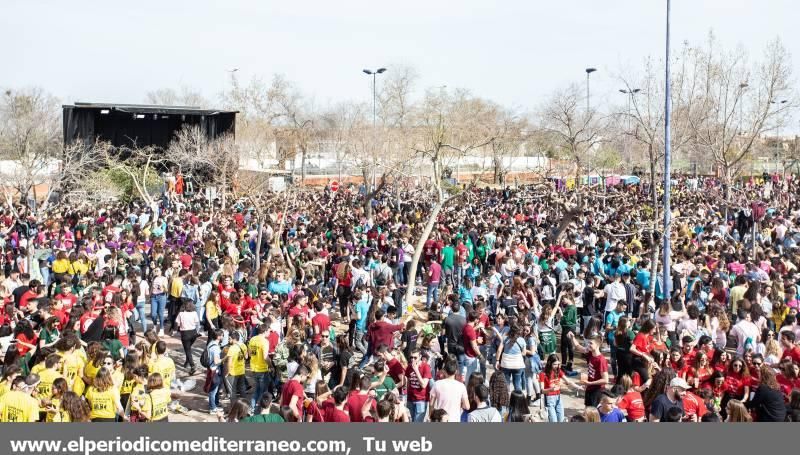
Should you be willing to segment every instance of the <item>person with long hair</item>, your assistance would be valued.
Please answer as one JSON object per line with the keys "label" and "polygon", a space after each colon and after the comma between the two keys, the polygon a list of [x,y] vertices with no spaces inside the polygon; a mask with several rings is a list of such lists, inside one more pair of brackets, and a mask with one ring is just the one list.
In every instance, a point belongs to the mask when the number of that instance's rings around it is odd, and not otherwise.
{"label": "person with long hair", "polygon": [[643,422],[646,420],[645,409],[642,395],[637,389],[630,376],[626,374],[622,376],[618,382],[623,393],[617,402],[617,406],[623,413],[628,421],[635,422]]}
{"label": "person with long hair", "polygon": [[548,416],[548,422],[562,422],[564,419],[564,409],[561,392],[562,384],[571,387],[576,390],[581,390],[582,388],[567,377],[565,375],[561,368],[561,362],[556,354],[550,354],[547,359],[546,364],[542,372],[539,373],[539,379],[542,386],[542,392],[544,396],[544,403]]}
{"label": "person with long hair", "polygon": [[726,409],[727,416],[724,422],[732,422],[736,423],[747,422],[752,422],[752,418],[744,403],[739,400],[732,399],[727,402]]}
{"label": "person with long hair", "polygon": [[164,382],[160,373],[156,372],[149,375],[147,380],[146,393],[141,411],[148,422],[167,422],[169,413],[169,405],[171,401],[171,392],[168,386]]}
{"label": "person with long hair", "polygon": [[641,379],[642,383],[647,382],[650,376],[648,365],[653,362],[653,358],[651,354],[653,339],[653,334],[656,329],[655,321],[647,319],[642,325],[637,334],[636,334],[629,350],[632,358],[632,370],[636,372]]}
{"label": "person with long hair", "polygon": [[699,390],[710,379],[711,375],[714,371],[706,355],[703,351],[697,351],[697,352],[692,363],[685,371],[685,378],[694,390]]}
{"label": "person with long hair", "polygon": [[755,412],[756,420],[760,422],[783,422],[786,418],[787,410],[784,401],[784,396],[773,369],[766,365],[760,365],[759,371],[760,382],[753,395],[752,399],[747,403],[747,407]]}
{"label": "person with long hair", "polygon": [[124,415],[124,409],[121,404],[119,390],[114,384],[110,369],[104,366],[98,370],[96,376],[87,390],[85,396],[91,408],[90,415],[92,422],[115,422],[118,416]]}
{"label": "person with long hair", "polygon": [[91,422],[91,409],[89,403],[73,391],[66,391],[61,399],[60,404],[53,416],[52,422],[60,422],[67,423],[71,422],[80,423]]}
{"label": "person with long hair", "polygon": [[183,368],[189,368],[189,376],[193,376],[196,370],[194,358],[192,352],[192,346],[199,336],[200,321],[194,303],[186,299],[182,299],[184,300],[175,321],[177,327],[180,332],[180,336],[185,358]]}
{"label": "person with long hair", "polygon": [[725,380],[728,399],[736,399],[746,403],[750,395],[750,383],[751,375],[744,359],[737,357],[731,362],[728,370],[725,374]]}
{"label": "person with long hair", "polygon": [[677,377],[676,372],[670,368],[662,368],[653,377],[650,385],[643,394],[643,403],[646,410],[649,415],[653,403],[657,397],[665,392],[673,378]]}
{"label": "person with long hair", "polygon": [[509,405],[509,410],[505,421],[512,422],[523,422],[530,421],[530,412],[526,395],[521,391],[515,390],[510,394]]}
{"label": "person with long hair", "polygon": [[613,334],[616,351],[617,369],[616,382],[618,383],[623,376],[628,375],[630,376],[633,372],[633,361],[631,351],[635,337],[634,333],[631,329],[631,321],[626,315],[619,318]]}
{"label": "person with long hair", "polygon": [[523,383],[524,371],[525,367],[523,355],[526,348],[525,340],[522,337],[522,332],[521,327],[517,324],[513,324],[511,327],[507,337],[503,340],[498,350],[497,359],[495,363],[495,370],[501,370],[506,377],[506,382],[513,385],[514,390],[519,391],[524,391]]}

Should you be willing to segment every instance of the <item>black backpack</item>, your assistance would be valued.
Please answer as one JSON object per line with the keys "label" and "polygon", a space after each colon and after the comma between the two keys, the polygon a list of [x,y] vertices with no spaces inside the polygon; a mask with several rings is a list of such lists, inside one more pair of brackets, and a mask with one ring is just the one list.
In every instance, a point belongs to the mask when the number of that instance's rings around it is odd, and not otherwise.
{"label": "black backpack", "polygon": [[210,343],[208,344],[204,350],[200,357],[199,361],[202,367],[206,368],[210,368],[211,366],[211,360],[209,351]]}

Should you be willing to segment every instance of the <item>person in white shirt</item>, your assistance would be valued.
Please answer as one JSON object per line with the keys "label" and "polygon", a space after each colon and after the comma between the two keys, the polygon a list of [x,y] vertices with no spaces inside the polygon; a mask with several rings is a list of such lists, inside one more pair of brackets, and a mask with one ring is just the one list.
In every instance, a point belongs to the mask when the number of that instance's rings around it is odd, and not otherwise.
{"label": "person in white shirt", "polygon": [[752,322],[751,313],[743,310],[739,310],[739,320],[732,329],[731,332],[735,337],[737,341],[737,354],[742,357],[748,348],[755,349],[760,339],[760,332],[757,326]]}
{"label": "person in white shirt", "polygon": [[430,401],[429,412],[439,409],[443,409],[447,414],[449,422],[460,422],[462,411],[469,410],[470,406],[466,386],[461,382],[455,379],[456,372],[458,371],[458,361],[454,355],[450,355],[445,359],[444,370],[447,378],[436,381],[430,393]]}
{"label": "person in white shirt", "polygon": [[624,286],[621,281],[621,276],[619,273],[615,273],[614,279],[615,280],[605,286],[603,290],[603,294],[606,299],[605,312],[604,316],[615,309],[618,301],[626,299],[626,291]]}

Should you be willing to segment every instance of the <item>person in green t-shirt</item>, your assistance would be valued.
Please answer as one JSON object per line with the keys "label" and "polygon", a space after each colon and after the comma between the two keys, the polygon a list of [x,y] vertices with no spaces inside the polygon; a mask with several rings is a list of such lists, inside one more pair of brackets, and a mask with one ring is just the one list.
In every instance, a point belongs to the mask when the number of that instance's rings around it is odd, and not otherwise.
{"label": "person in green t-shirt", "polygon": [[270,412],[273,402],[274,396],[269,392],[265,392],[261,397],[259,401],[259,405],[262,413],[240,419],[240,422],[251,423],[281,423],[285,422],[284,418],[279,414],[273,413]]}
{"label": "person in green t-shirt", "polygon": [[578,317],[577,308],[571,295],[567,294],[572,292],[572,287],[568,284],[561,295],[562,316],[560,322],[562,328],[561,341],[561,353],[564,364],[567,371],[572,371],[574,353],[569,338],[569,334],[577,335],[578,331]]}
{"label": "person in green t-shirt", "polygon": [[372,387],[376,393],[377,400],[380,401],[386,393],[393,392],[396,388],[396,384],[390,375],[388,375],[388,368],[386,365],[384,360],[378,360],[374,365],[373,375],[371,379]]}

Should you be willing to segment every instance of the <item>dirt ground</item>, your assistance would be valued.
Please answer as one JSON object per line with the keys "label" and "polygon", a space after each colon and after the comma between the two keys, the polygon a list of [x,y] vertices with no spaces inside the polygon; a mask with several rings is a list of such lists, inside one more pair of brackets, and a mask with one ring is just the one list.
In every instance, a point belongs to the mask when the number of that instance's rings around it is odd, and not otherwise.
{"label": "dirt ground", "polygon": [[[166,336],[162,338],[167,344],[169,355],[174,361],[178,371],[176,377],[182,382],[189,382],[194,381],[194,387],[185,391],[173,390],[173,397],[187,410],[183,412],[171,412],[169,418],[171,422],[210,422],[217,421],[217,415],[209,415],[207,396],[203,391],[203,386],[205,378],[205,370],[199,366],[199,358],[206,343],[206,337],[198,338],[193,347],[193,355],[198,371],[190,377],[188,369],[182,367],[185,359],[179,336]],[[583,411],[583,395],[577,396],[575,391],[569,391],[562,394],[562,401],[567,418]],[[541,400],[531,407],[531,413],[535,421],[547,421],[546,414],[541,406]],[[416,305],[417,313],[415,317],[418,321],[422,322],[426,316],[423,311],[425,305]],[[581,370],[585,369],[585,361],[576,357],[576,367]],[[336,332],[342,332],[347,328],[335,324]],[[226,399],[220,402],[225,409],[230,404]],[[489,377],[493,371],[493,368],[489,368]]]}

